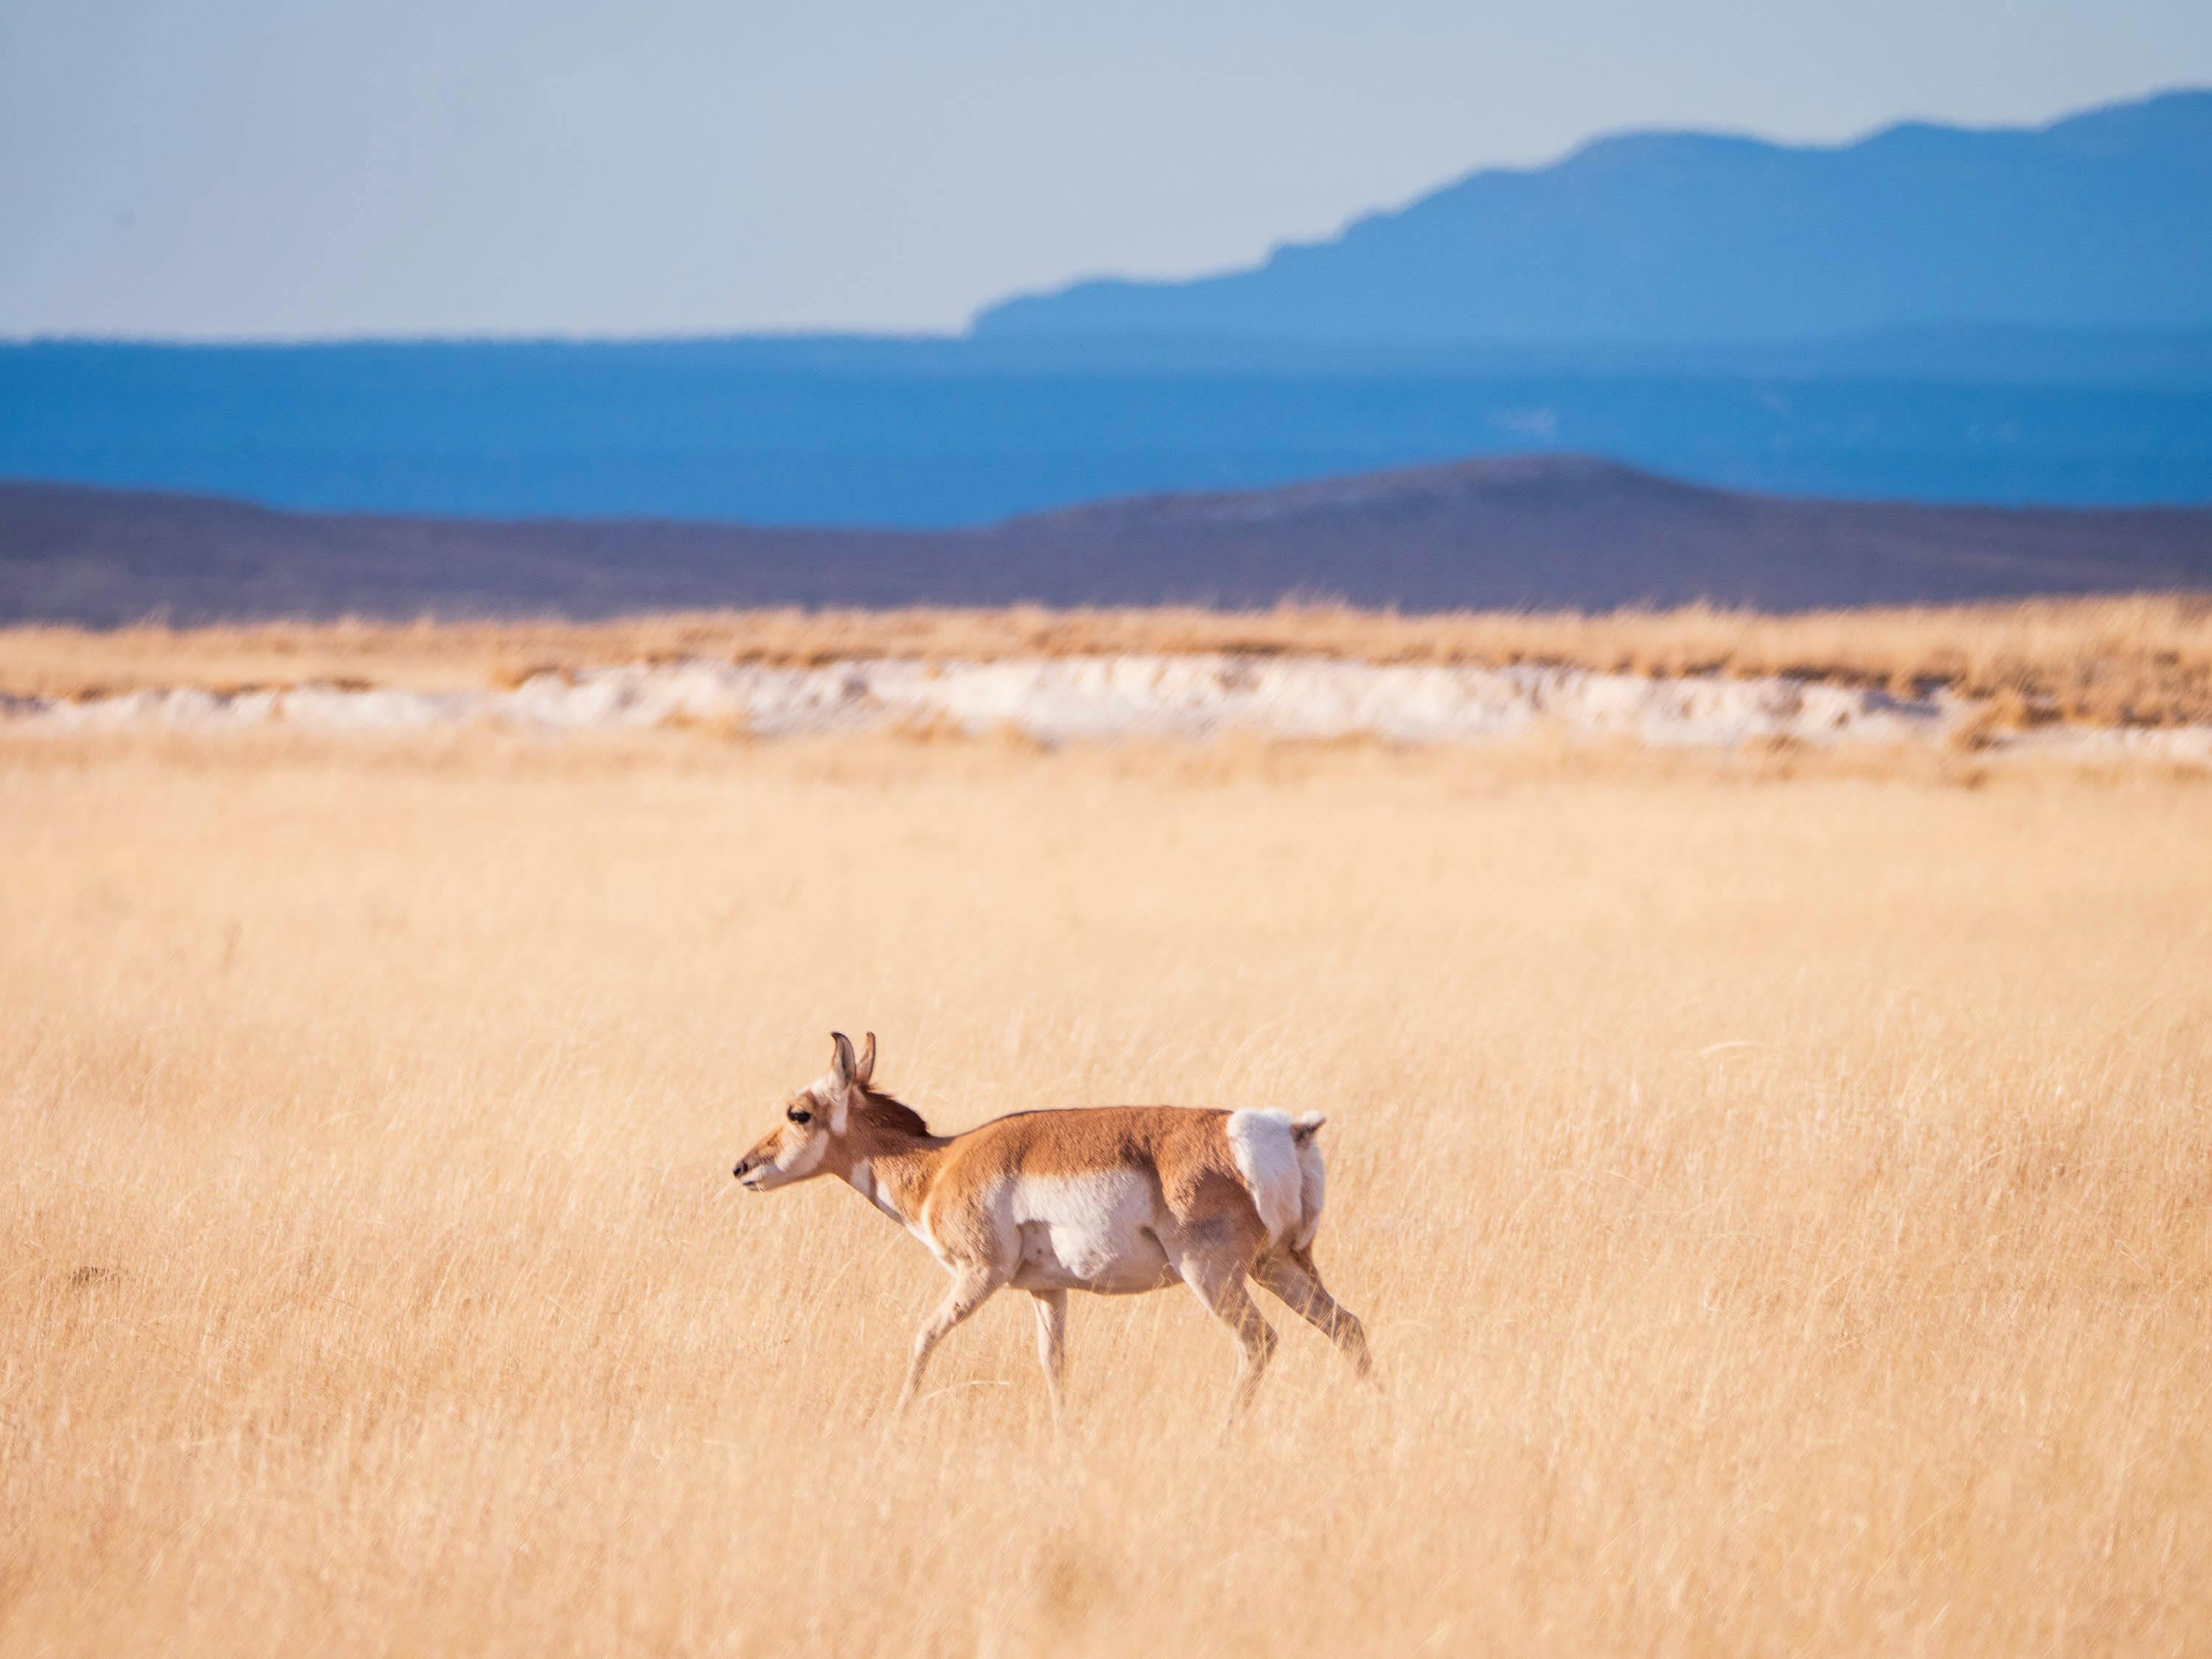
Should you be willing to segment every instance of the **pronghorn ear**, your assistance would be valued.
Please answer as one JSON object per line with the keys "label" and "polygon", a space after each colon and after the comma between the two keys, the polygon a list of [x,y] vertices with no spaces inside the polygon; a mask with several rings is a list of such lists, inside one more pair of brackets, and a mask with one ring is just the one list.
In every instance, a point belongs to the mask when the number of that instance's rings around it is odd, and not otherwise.
{"label": "pronghorn ear", "polygon": [[871,1083],[877,1054],[877,1040],[874,1033],[871,1031],[866,1034],[863,1047],[854,1075],[854,1081],[865,1088]]}
{"label": "pronghorn ear", "polygon": [[833,1058],[830,1080],[834,1086],[835,1098],[829,1102],[831,1131],[842,1134],[846,1128],[850,1097],[859,1065],[850,1040],[842,1032],[833,1032]]}

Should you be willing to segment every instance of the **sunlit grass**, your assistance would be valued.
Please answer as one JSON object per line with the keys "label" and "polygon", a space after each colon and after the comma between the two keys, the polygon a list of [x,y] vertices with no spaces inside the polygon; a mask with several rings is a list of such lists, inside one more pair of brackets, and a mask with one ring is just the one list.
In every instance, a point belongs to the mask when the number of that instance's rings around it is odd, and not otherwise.
{"label": "sunlit grass", "polygon": [[[2212,790],[2171,781],[2012,774],[1972,792],[1910,777],[1755,777],[1715,764],[1559,767],[1359,751],[1267,757],[937,746],[46,740],[0,753],[0,1652],[13,1653],[2166,1653],[2212,1644]],[[1323,1267],[1374,1332],[1385,1395],[1366,1394],[1321,1339],[1270,1304],[1285,1346],[1249,1423],[1223,1437],[1231,1345],[1182,1292],[1073,1307],[1070,1431],[1053,1438],[1020,1297],[994,1304],[946,1342],[913,1419],[886,1421],[908,1336],[943,1282],[919,1246],[836,1185],[748,1198],[727,1173],[787,1089],[818,1072],[832,1024],[881,1034],[881,1079],[946,1127],[1023,1107],[1101,1101],[1277,1103],[1330,1114]]]}

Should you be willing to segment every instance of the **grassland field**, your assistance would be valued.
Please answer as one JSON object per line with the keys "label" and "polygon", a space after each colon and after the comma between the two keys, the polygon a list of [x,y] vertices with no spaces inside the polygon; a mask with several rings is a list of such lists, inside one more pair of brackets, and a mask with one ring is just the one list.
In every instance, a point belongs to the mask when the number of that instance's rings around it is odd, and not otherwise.
{"label": "grassland field", "polygon": [[[1743,757],[1223,746],[1033,750],[998,742],[722,744],[678,732],[578,739],[0,733],[0,1652],[13,1655],[2195,1654],[2212,1641],[2212,783],[2167,773],[1858,768]],[[1224,1433],[1231,1345],[1185,1291],[1073,1305],[1069,1424],[1052,1431],[1023,1297],[1000,1297],[945,1342],[915,1414],[888,1419],[907,1342],[943,1280],[919,1246],[837,1183],[747,1196],[729,1165],[824,1060],[831,1027],[881,1035],[880,1079],[946,1129],[1021,1108],[1099,1102],[1279,1104],[1329,1114],[1322,1267],[1373,1332],[1384,1391],[1364,1391],[1319,1337],[1270,1303],[1285,1345],[1250,1419]]]}

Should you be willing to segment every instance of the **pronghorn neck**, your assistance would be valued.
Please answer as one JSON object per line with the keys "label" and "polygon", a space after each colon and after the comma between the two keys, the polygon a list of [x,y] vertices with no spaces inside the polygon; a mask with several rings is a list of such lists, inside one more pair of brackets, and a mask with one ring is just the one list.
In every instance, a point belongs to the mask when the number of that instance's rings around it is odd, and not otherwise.
{"label": "pronghorn neck", "polygon": [[906,1160],[896,1155],[880,1155],[856,1159],[845,1173],[845,1178],[860,1194],[889,1217],[902,1224],[909,1224],[912,1212],[908,1207],[907,1182],[900,1178],[904,1172],[900,1167]]}
{"label": "pronghorn neck", "polygon": [[948,1138],[915,1133],[860,1118],[848,1136],[849,1150],[841,1173],[845,1180],[878,1208],[902,1224],[912,1226],[920,1214],[940,1150],[948,1143]]}

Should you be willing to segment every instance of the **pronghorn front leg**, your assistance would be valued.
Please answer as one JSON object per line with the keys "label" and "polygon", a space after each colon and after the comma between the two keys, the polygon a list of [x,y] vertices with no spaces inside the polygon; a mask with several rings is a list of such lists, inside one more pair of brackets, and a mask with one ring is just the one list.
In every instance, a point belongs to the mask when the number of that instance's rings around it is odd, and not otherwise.
{"label": "pronghorn front leg", "polygon": [[896,1411],[902,1413],[911,1406],[933,1351],[945,1334],[975,1312],[1003,1282],[1002,1276],[988,1267],[975,1267],[961,1268],[946,1298],[923,1323],[915,1339],[909,1369],[897,1402]]}
{"label": "pronghorn front leg", "polygon": [[1068,1293],[1064,1290],[1042,1290],[1031,1291],[1036,1317],[1038,1352],[1047,1382],[1052,1414],[1056,1425],[1060,1419],[1063,1403],[1062,1389],[1065,1364],[1065,1335]]}

